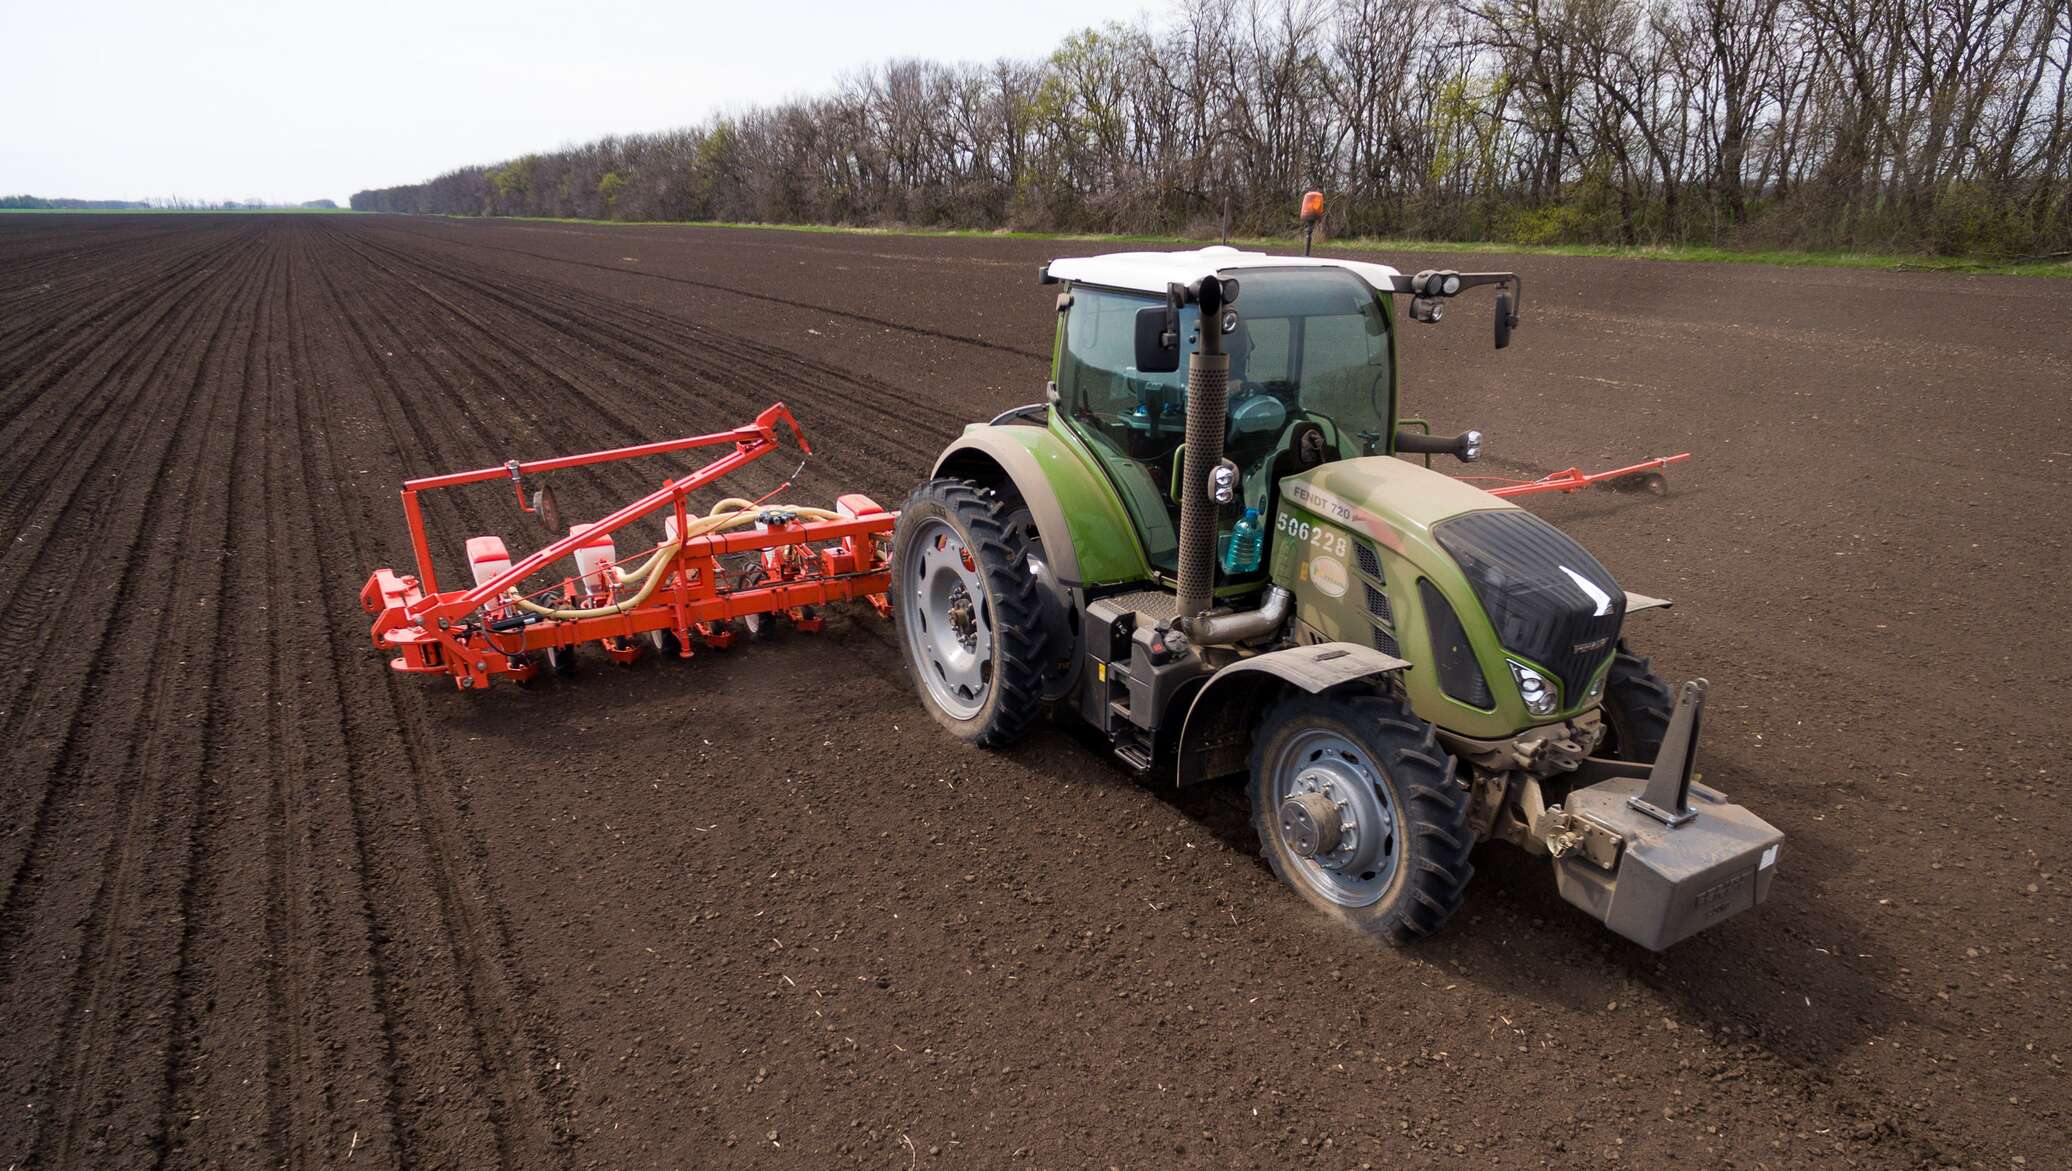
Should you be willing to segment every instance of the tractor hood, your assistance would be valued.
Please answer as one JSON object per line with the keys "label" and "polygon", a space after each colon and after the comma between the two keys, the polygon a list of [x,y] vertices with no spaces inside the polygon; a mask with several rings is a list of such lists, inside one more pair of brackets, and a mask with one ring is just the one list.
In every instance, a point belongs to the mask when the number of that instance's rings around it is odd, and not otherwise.
{"label": "tractor hood", "polygon": [[1355,532],[1371,537],[1384,547],[1401,552],[1404,533],[1429,542],[1431,528],[1443,520],[1469,512],[1492,510],[1522,511],[1514,505],[1459,480],[1392,456],[1373,456],[1332,462],[1280,481],[1281,492],[1288,499]]}
{"label": "tractor hood", "polygon": [[[1393,635],[1409,634],[1397,620],[1417,611],[1443,628],[1430,633],[1441,675],[1459,671],[1447,693],[1472,708],[1507,710],[1511,680],[1504,658],[1524,663],[1558,681],[1559,713],[1574,712],[1596,701],[1594,686],[1613,652],[1626,607],[1626,596],[1606,569],[1582,546],[1536,515],[1464,482],[1394,457],[1368,457],[1335,462],[1280,481],[1282,499],[1379,546],[1379,558],[1354,549],[1358,572],[1385,590],[1393,603],[1384,610]],[[1474,664],[1445,654],[1446,646],[1472,645]],[[1423,631],[1403,641],[1406,653],[1428,637]]]}

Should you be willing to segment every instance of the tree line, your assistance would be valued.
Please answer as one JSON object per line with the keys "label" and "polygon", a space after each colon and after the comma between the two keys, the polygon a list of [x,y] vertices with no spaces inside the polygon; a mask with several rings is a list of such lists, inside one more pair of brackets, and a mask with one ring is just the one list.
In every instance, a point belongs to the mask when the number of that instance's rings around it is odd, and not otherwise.
{"label": "tree line", "polygon": [[80,199],[72,198],[47,198],[24,194],[14,195],[0,195],[0,210],[140,210],[150,207],[145,201]]}
{"label": "tree line", "polygon": [[125,210],[204,211],[303,210],[338,210],[337,201],[327,198],[295,203],[276,203],[257,200],[208,202],[175,196],[159,197],[148,200],[101,200],[70,198],[49,198],[23,194],[19,195],[0,195],[0,210]]}
{"label": "tree line", "polygon": [[1044,59],[955,64],[906,59],[853,72],[822,96],[754,108],[663,133],[616,136],[352,196],[351,207],[365,211],[1217,235],[1284,232],[1301,190],[1327,191],[1326,233],[1534,243],[1681,244],[2039,256],[2072,247],[2072,0],[1198,0],[1162,24],[1110,25],[1073,34]]}

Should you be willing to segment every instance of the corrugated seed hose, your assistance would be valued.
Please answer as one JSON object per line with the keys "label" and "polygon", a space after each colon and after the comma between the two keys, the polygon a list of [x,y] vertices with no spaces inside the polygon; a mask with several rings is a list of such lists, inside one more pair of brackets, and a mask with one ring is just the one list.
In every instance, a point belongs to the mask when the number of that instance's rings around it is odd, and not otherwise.
{"label": "corrugated seed hose", "polygon": [[629,572],[615,566],[611,571],[618,586],[642,583],[634,597],[609,605],[585,608],[558,608],[541,605],[512,591],[507,597],[508,601],[526,611],[553,620],[573,620],[619,615],[644,604],[666,577],[660,570],[672,560],[687,539],[752,523],[765,512],[782,512],[813,520],[829,521],[843,519],[839,513],[825,509],[784,505],[759,505],[743,498],[728,498],[716,503],[706,516],[689,521],[683,533],[659,546],[640,567]]}

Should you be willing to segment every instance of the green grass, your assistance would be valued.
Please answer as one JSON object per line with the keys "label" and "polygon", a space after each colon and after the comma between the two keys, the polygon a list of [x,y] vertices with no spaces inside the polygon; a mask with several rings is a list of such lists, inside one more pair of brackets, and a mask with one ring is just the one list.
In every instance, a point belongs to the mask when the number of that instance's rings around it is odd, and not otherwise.
{"label": "green grass", "polygon": [[[2060,260],[2019,263],[1947,257],[1846,252],[1747,251],[1697,246],[1535,245],[1374,238],[1334,239],[1320,246],[1339,252],[1456,253],[1590,257],[1694,263],[1722,263],[1970,274],[2072,277],[2072,262]],[[1076,241],[1115,244],[1201,245],[1207,241],[1176,236],[1037,232],[994,230],[851,227],[804,224],[767,224],[714,221],[622,221],[540,216],[448,216],[461,220],[498,219],[621,227],[700,227],[847,235]],[[1299,245],[1299,234],[1278,237],[1236,237],[1229,241],[1233,246],[1287,250]]]}

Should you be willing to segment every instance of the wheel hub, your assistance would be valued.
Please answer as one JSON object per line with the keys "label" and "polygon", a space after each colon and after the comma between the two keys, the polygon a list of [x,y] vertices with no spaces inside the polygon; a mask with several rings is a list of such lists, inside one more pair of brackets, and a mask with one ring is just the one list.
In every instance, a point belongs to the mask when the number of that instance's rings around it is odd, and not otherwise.
{"label": "wheel hub", "polygon": [[907,584],[902,591],[902,616],[914,663],[931,698],[945,712],[958,719],[973,719],[986,704],[993,671],[993,629],[974,554],[954,527],[941,520],[930,520],[914,535],[899,571]]}
{"label": "wheel hub", "polygon": [[1341,835],[1341,819],[1339,807],[1321,792],[1308,791],[1296,794],[1282,802],[1279,812],[1281,834],[1290,851],[1302,858],[1309,859],[1334,853],[1339,847]]}
{"label": "wheel hub", "polygon": [[953,632],[962,646],[969,651],[976,645],[977,627],[976,613],[967,590],[960,581],[951,589],[948,605],[948,618]]}
{"label": "wheel hub", "polygon": [[1392,804],[1379,771],[1362,748],[1337,732],[1318,729],[1298,734],[1278,760],[1274,790],[1281,841],[1294,857],[1295,877],[1327,899],[1345,906],[1366,906],[1381,898],[1394,880],[1399,860],[1399,815]]}

